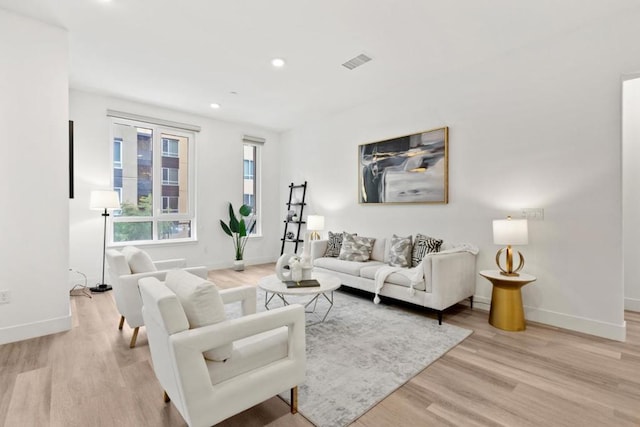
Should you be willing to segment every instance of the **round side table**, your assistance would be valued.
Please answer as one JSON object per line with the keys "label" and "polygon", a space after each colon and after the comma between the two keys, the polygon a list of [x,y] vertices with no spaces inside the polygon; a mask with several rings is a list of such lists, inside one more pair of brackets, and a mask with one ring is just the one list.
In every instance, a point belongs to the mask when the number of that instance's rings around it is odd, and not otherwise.
{"label": "round side table", "polygon": [[521,331],[526,329],[526,324],[524,314],[521,292],[523,286],[536,280],[535,276],[522,273],[518,276],[507,276],[500,274],[500,270],[482,270],[479,274],[489,280],[493,286],[491,304],[489,318],[489,323],[496,328],[509,331]]}

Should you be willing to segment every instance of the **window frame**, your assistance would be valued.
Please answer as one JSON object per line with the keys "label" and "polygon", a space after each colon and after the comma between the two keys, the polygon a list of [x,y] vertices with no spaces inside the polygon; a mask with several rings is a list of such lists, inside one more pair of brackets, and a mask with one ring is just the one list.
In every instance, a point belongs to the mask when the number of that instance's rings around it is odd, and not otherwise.
{"label": "window frame", "polygon": [[262,196],[261,198],[262,190],[262,174],[261,176],[262,168],[262,143],[256,143],[243,139],[242,152],[242,202],[244,205],[244,193],[245,168],[244,149],[246,145],[254,148],[255,159],[254,160],[253,169],[255,184],[255,192],[254,196],[255,200],[256,220],[256,224],[253,233],[248,236],[250,238],[262,238]]}
{"label": "window frame", "polygon": [[[196,140],[196,132],[153,123],[140,120],[135,120],[117,117],[109,117],[110,121],[109,142],[111,155],[110,170],[111,187],[121,195],[122,190],[115,189],[113,180],[114,156],[113,142],[115,141],[114,130],[115,125],[121,125],[151,129],[153,134],[152,141],[153,182],[152,189],[152,215],[146,216],[121,216],[111,215],[107,244],[112,247],[117,247],[131,245],[168,245],[178,243],[197,242],[196,189],[196,158],[195,154]],[[188,139],[188,152],[187,159],[188,163],[187,186],[189,197],[186,213],[162,212],[162,186],[172,184],[163,184],[162,175],[162,168],[163,147],[163,135],[183,137]],[[114,241],[114,225],[121,222],[127,223],[138,222],[152,222],[152,240]],[[159,222],[190,221],[190,237],[186,238],[166,239],[160,239]],[[121,141],[120,148],[122,152],[124,141]],[[174,157],[170,155],[164,157]]]}

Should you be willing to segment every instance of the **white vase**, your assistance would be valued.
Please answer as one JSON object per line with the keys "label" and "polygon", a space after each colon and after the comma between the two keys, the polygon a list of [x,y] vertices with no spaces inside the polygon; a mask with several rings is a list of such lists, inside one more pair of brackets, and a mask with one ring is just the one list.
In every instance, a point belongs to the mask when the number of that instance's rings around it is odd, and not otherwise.
{"label": "white vase", "polygon": [[233,269],[236,271],[243,271],[245,268],[244,261],[242,260],[235,260],[234,263]]}
{"label": "white vase", "polygon": [[302,278],[302,266],[299,261],[295,260],[296,261],[293,261],[289,264],[291,273],[291,280],[295,282],[299,282]]}

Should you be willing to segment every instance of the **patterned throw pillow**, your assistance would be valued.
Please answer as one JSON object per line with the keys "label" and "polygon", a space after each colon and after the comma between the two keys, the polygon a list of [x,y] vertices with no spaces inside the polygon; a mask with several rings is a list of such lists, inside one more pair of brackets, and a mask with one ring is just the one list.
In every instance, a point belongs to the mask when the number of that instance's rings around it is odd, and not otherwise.
{"label": "patterned throw pillow", "polygon": [[426,254],[439,252],[443,242],[444,241],[420,234],[417,234],[413,245],[412,258],[412,263],[413,267],[417,266],[422,260]]}
{"label": "patterned throw pillow", "polygon": [[364,262],[368,260],[373,247],[373,243],[375,242],[375,238],[360,237],[354,234],[344,233],[343,236],[342,246],[338,259],[350,261]]}
{"label": "patterned throw pillow", "polygon": [[391,240],[389,251],[389,265],[397,267],[410,267],[412,260],[411,258],[412,254],[412,236],[404,237],[400,237],[394,234]]}
{"label": "patterned throw pillow", "polygon": [[327,248],[324,255],[326,257],[339,257],[343,239],[343,233],[332,233],[330,230],[328,233],[328,243]]}

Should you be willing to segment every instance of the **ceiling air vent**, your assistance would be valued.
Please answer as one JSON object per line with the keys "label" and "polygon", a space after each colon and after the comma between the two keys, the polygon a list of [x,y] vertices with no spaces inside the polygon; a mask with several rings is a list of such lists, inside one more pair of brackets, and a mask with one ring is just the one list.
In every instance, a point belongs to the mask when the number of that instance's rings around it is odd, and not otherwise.
{"label": "ceiling air vent", "polygon": [[364,54],[361,54],[353,58],[342,64],[346,69],[352,70],[366,63],[367,62],[371,61],[372,58]]}

